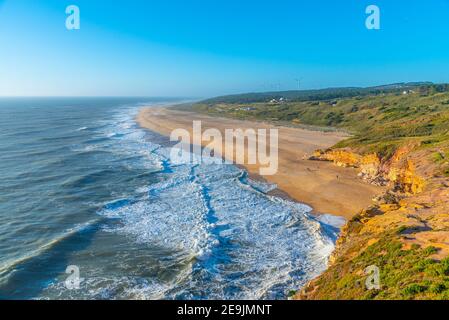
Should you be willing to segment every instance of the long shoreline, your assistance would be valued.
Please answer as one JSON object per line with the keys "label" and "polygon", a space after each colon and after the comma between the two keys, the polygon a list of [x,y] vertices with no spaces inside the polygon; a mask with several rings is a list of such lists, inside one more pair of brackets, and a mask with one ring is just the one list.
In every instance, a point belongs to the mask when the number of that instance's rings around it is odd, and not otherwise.
{"label": "long shoreline", "polygon": [[303,159],[307,154],[311,154],[314,150],[327,148],[348,137],[345,133],[337,132],[324,132],[272,125],[258,122],[237,120],[213,117],[192,112],[174,110],[168,107],[144,107],[139,112],[136,119],[138,124],[142,127],[168,137],[174,129],[183,128],[192,133],[192,121],[197,120],[202,122],[203,129],[216,128],[222,132],[226,129],[249,128],[277,128],[279,132],[279,170],[275,175],[259,177],[259,165],[243,165],[249,174],[256,178],[261,178],[278,186],[279,193],[287,196],[294,200],[311,206],[316,214],[332,214],[349,219],[364,208],[370,205],[374,196],[381,193],[384,189],[366,183],[357,177],[357,172],[352,169],[338,167],[330,163],[322,162],[314,162]]}

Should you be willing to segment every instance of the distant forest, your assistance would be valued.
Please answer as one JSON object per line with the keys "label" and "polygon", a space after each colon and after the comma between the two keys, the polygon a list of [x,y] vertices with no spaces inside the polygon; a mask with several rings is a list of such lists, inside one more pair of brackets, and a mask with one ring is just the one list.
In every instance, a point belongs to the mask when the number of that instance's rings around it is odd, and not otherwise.
{"label": "distant forest", "polygon": [[282,98],[288,101],[294,102],[307,101],[314,101],[329,100],[343,98],[359,97],[391,93],[400,93],[407,90],[419,91],[425,94],[433,92],[442,92],[449,91],[449,84],[434,84],[430,82],[412,82],[408,83],[398,83],[372,87],[352,87],[330,88],[314,90],[301,90],[283,91],[256,93],[250,93],[222,96],[202,101],[202,103],[209,104],[228,103],[226,104],[241,103],[249,103],[268,102],[274,99],[278,100]]}

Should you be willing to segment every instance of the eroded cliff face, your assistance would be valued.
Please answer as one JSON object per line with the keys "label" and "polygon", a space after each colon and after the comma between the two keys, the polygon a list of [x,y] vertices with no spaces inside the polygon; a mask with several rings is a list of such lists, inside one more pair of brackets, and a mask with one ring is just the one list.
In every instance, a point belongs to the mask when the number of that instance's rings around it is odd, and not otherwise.
{"label": "eroded cliff face", "polygon": [[336,166],[358,168],[360,177],[370,183],[381,185],[394,185],[395,191],[401,191],[407,194],[416,194],[423,191],[424,185],[424,179],[417,174],[413,160],[406,156],[413,148],[412,146],[405,146],[398,149],[389,159],[385,160],[381,159],[377,154],[360,155],[348,149],[340,149],[318,150],[308,159],[319,161],[332,161]]}
{"label": "eroded cliff face", "polygon": [[[310,159],[321,161],[331,161],[340,166],[358,168],[360,177],[370,183],[387,185],[389,191],[373,200],[373,205],[357,214],[343,228],[330,261],[328,270],[295,295],[295,299],[398,299],[449,298],[449,217],[449,188],[448,177],[441,174],[441,166],[430,159],[434,150],[423,149],[416,145],[407,145],[397,149],[391,157],[384,159],[375,154],[360,155],[348,149],[316,151]],[[369,276],[365,271],[368,266],[376,266],[380,272],[380,289],[369,290],[365,284]]]}

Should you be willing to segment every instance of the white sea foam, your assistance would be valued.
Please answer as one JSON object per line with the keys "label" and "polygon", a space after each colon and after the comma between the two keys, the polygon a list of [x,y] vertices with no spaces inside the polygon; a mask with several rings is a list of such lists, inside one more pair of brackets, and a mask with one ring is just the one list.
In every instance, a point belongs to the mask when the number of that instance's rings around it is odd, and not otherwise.
{"label": "white sea foam", "polygon": [[158,164],[161,171],[161,181],[138,189],[137,193],[144,195],[137,200],[129,201],[121,199],[106,206],[99,214],[109,218],[118,219],[121,223],[106,230],[128,236],[138,243],[164,248],[177,254],[184,259],[194,259],[189,271],[178,279],[169,284],[156,281],[151,283],[142,282],[137,286],[130,285],[129,291],[140,297],[148,297],[150,292],[158,292],[155,296],[163,298],[234,298],[238,299],[259,298],[284,298],[287,291],[299,287],[325,269],[328,257],[334,248],[333,236],[326,231],[326,225],[339,226],[342,222],[331,216],[323,216],[319,219],[309,216],[310,207],[268,195],[276,186],[248,179],[244,171],[232,165],[215,164],[211,161],[196,165],[186,162],[172,164],[169,160],[170,150],[148,141],[143,130],[136,127],[133,121],[136,110],[125,110],[112,119],[121,141],[116,152],[131,152],[145,155],[145,159],[153,165]]}
{"label": "white sea foam", "polygon": [[323,214],[316,218],[323,223],[337,228],[341,228],[346,223],[346,219],[343,218],[343,217],[331,215],[329,214]]}

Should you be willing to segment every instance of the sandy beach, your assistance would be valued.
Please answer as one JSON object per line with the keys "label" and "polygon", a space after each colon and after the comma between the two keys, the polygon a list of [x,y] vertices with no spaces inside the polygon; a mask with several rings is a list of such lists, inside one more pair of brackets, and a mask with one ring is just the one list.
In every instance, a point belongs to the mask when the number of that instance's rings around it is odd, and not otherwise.
{"label": "sandy beach", "polygon": [[[215,128],[224,133],[225,129],[251,128],[255,129],[264,128],[268,129],[276,127],[279,131],[279,168],[276,174],[262,177],[268,182],[277,184],[279,189],[293,199],[309,205],[314,208],[314,213],[321,214],[328,213],[344,217],[348,219],[371,204],[374,196],[382,192],[383,188],[368,184],[357,177],[356,169],[338,167],[331,163],[305,160],[304,157],[311,154],[314,150],[327,148],[348,137],[345,133],[337,132],[326,132],[279,126],[258,122],[212,117],[196,113],[176,110],[166,107],[148,107],[141,110],[137,117],[138,124],[143,127],[167,136],[175,129],[182,128],[192,132],[192,121],[201,120],[203,129]],[[244,165],[250,174],[258,176],[260,164]]]}

